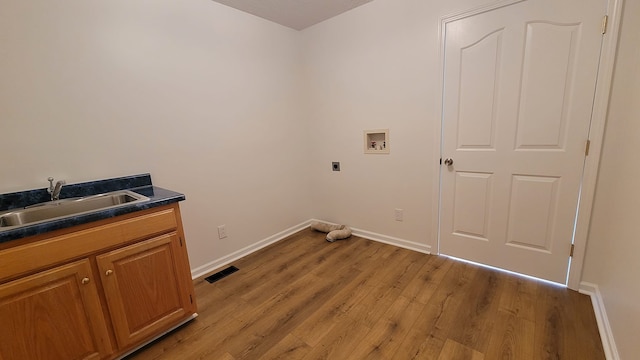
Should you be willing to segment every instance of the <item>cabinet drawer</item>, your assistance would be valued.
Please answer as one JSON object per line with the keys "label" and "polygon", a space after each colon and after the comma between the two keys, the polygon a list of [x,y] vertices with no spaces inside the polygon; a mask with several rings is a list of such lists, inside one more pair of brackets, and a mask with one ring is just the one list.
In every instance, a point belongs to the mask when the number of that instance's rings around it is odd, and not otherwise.
{"label": "cabinet drawer", "polygon": [[136,217],[118,221],[87,229],[53,237],[48,239],[0,251],[0,282],[4,280],[31,272],[56,264],[135,240],[170,231],[177,228],[176,214],[174,208],[165,209]]}

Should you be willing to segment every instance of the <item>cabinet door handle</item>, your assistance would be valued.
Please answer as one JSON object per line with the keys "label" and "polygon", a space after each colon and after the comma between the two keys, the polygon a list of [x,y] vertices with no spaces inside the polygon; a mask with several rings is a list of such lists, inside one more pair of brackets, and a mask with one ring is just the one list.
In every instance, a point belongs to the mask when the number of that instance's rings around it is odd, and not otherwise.
{"label": "cabinet door handle", "polygon": [[87,277],[86,277],[82,279],[81,282],[84,285],[88,284],[90,281],[91,280]]}
{"label": "cabinet door handle", "polygon": [[105,273],[106,276],[111,276],[109,275],[113,274],[113,270],[107,270]]}

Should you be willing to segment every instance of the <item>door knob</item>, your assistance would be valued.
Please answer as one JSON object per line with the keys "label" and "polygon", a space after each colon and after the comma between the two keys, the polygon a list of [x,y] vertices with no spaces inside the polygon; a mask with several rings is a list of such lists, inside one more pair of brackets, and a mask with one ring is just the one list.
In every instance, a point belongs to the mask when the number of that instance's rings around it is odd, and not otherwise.
{"label": "door knob", "polygon": [[82,279],[81,282],[84,285],[88,284],[90,281],[91,280],[87,277],[86,277]]}
{"label": "door knob", "polygon": [[452,158],[447,158],[444,160],[444,164],[448,166],[454,165],[453,164],[454,162]]}
{"label": "door knob", "polygon": [[109,275],[113,274],[113,270],[107,270],[105,273],[106,276],[111,276]]}

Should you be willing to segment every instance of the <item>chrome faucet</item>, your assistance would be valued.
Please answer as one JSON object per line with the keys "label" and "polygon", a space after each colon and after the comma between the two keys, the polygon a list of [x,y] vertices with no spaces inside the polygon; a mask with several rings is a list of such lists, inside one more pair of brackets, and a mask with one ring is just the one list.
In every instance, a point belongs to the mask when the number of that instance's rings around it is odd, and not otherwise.
{"label": "chrome faucet", "polygon": [[51,194],[51,201],[59,200],[60,194],[62,187],[66,184],[65,180],[61,180],[57,181],[55,185],[53,184],[54,178],[49,176],[48,180],[50,184],[48,189],[47,190],[48,193]]}

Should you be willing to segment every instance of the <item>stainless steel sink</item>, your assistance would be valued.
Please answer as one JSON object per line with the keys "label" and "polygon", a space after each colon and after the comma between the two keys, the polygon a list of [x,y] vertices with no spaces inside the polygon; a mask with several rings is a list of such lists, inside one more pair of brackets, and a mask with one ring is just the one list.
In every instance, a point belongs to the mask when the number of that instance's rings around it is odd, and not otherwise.
{"label": "stainless steel sink", "polygon": [[72,216],[113,208],[150,200],[147,197],[127,190],[122,190],[108,193],[84,197],[69,199],[65,199],[33,205],[23,209],[14,209],[6,212],[0,213],[0,228],[16,227],[26,225]]}

